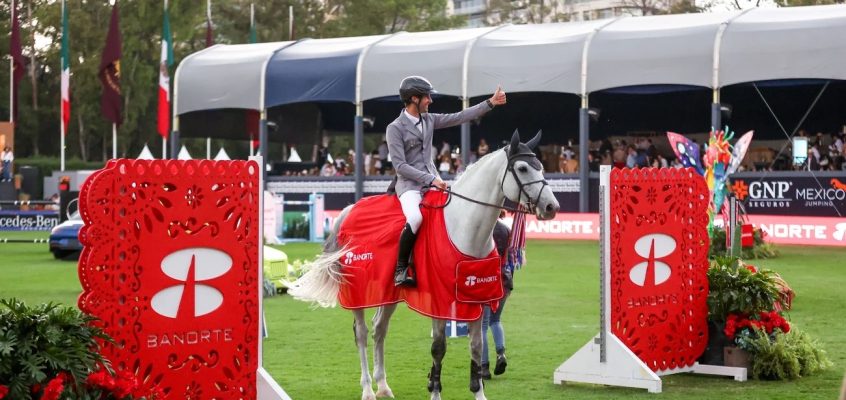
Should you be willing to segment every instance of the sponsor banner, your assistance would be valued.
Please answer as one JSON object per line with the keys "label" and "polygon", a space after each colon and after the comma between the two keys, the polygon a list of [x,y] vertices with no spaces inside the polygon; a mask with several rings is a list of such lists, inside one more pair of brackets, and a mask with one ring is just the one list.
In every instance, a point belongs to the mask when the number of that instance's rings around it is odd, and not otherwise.
{"label": "sponsor banner", "polygon": [[[846,218],[780,216],[747,215],[749,222],[756,227],[762,228],[766,235],[765,240],[772,243],[781,244],[836,246],[846,246]],[[527,239],[534,239],[599,240],[599,215],[591,213],[559,213],[554,219],[546,221],[539,221],[533,216],[528,216],[526,223]],[[334,220],[341,212],[337,210],[326,210],[325,214],[327,226],[334,226]],[[722,226],[722,220],[720,216],[714,220],[715,225]],[[511,218],[507,218],[503,221],[510,226]]]}
{"label": "sponsor banner", "polygon": [[[545,221],[539,221],[533,214],[526,217],[526,230],[527,238],[532,239],[562,239],[599,240],[599,215],[594,213],[558,213],[554,219]],[[341,212],[338,210],[327,210],[324,212],[325,222],[327,226],[334,228],[334,221]],[[509,217],[502,220],[506,225],[511,226],[513,220]]]}
{"label": "sponsor banner", "polygon": [[[761,228],[765,235],[764,240],[776,244],[811,245],[838,246],[846,246],[846,218],[808,217],[759,215],[748,215],[748,220],[754,227]],[[723,218],[717,217],[713,223],[718,226],[723,226]]]}
{"label": "sponsor banner", "polygon": [[49,231],[59,224],[59,214],[55,211],[0,211],[0,231]]}
{"label": "sponsor banner", "polygon": [[816,178],[812,176],[766,176],[762,177],[745,177],[729,179],[730,188],[735,195],[743,204],[748,214],[769,215],[802,215],[824,217],[835,217],[846,215],[846,178],[829,176]]}

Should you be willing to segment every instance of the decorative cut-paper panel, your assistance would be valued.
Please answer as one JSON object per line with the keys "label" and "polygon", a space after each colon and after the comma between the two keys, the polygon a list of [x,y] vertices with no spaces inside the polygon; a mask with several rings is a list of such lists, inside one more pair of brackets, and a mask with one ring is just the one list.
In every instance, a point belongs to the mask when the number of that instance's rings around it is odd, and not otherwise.
{"label": "decorative cut-paper panel", "polygon": [[611,331],[654,371],[658,371],[691,366],[705,349],[707,343],[708,247],[707,223],[708,189],[702,177],[691,169],[613,169],[611,173],[610,211],[612,264],[610,273]]}
{"label": "decorative cut-paper panel", "polygon": [[79,276],[83,289],[79,302],[80,309],[98,318],[98,324],[114,339],[114,343],[103,343],[102,353],[117,370],[127,370],[139,377],[145,387],[159,386],[172,399],[254,399],[256,395],[256,372],[259,362],[258,246],[259,168],[254,161],[168,160],[121,160],[111,161],[87,180],[80,194],[80,209],[85,225],[80,234],[84,249],[79,266]]}

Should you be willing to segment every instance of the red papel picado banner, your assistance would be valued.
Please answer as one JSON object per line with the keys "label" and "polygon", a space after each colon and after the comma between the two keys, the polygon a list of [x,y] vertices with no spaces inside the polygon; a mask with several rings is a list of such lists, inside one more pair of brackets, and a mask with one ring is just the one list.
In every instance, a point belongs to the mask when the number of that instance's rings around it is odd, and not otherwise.
{"label": "red papel picado banner", "polygon": [[114,343],[103,343],[102,352],[116,370],[130,372],[146,387],[158,386],[172,399],[256,399],[256,372],[259,362],[258,246],[259,168],[255,161],[221,161],[131,160],[121,159],[111,161],[87,180],[80,194],[80,210],[85,224],[79,236],[85,247],[80,260],[79,277],[84,291],[78,300],[80,309],[98,318],[98,324],[114,339]]}
{"label": "red papel picado banner", "polygon": [[705,181],[692,169],[612,169],[610,181],[611,185],[610,211],[612,264],[610,273],[611,331],[654,371],[664,371],[693,365],[707,345],[707,308],[708,282],[707,277],[709,240],[707,230],[708,219],[707,210],[709,196]]}

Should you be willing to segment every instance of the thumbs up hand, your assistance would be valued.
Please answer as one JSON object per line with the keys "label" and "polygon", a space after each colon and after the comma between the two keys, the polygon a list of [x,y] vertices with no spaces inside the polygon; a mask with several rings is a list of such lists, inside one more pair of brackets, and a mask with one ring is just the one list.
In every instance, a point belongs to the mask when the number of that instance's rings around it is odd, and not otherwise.
{"label": "thumbs up hand", "polygon": [[491,103],[496,106],[506,104],[507,101],[505,92],[502,90],[501,85],[498,85],[497,89],[493,95],[490,99]]}

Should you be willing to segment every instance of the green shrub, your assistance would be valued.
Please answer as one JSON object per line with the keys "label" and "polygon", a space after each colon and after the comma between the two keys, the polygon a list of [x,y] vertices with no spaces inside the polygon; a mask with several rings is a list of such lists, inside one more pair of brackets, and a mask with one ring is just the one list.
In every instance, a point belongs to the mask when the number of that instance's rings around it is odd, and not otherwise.
{"label": "green shrub", "polygon": [[[778,256],[778,252],[774,244],[764,241],[764,232],[759,228],[755,228],[753,231],[754,244],[752,248],[743,248],[740,254],[740,258],[745,259],[761,259],[774,258]],[[718,227],[714,226],[711,232],[709,254],[709,258],[721,257],[727,255],[726,238],[726,229],[723,227]]]}
{"label": "green shrub", "polygon": [[31,399],[31,385],[43,383],[63,372],[68,373],[77,382],[83,382],[87,376],[102,360],[97,351],[97,339],[109,340],[103,331],[89,324],[93,319],[74,308],[66,307],[52,303],[44,304],[31,308],[16,299],[0,300],[0,363],[0,383],[8,386],[9,392],[7,399]]}
{"label": "green shrub", "polygon": [[749,314],[772,311],[776,302],[782,302],[774,272],[767,269],[759,269],[746,265],[737,257],[716,257],[711,263],[707,273],[709,284],[709,294],[707,300],[709,312],[709,320],[717,322],[724,322],[730,313],[738,314],[742,313]]}
{"label": "green shrub", "polygon": [[772,339],[765,334],[759,334],[749,342],[751,346],[751,374],[753,378],[773,380],[793,379],[808,375],[829,368],[832,364],[818,343],[810,338],[810,336],[794,327],[790,332],[776,334]]}

